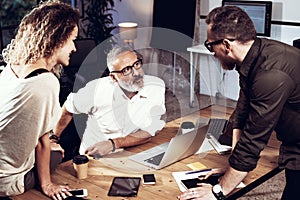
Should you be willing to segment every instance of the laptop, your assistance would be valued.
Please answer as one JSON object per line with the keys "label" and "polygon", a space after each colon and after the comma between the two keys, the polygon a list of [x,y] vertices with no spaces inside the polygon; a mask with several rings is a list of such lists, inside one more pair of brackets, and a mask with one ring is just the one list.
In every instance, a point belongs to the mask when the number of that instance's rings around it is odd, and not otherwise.
{"label": "laptop", "polygon": [[208,141],[214,149],[218,154],[222,154],[229,153],[231,150],[231,146],[227,145],[223,142],[222,141],[224,137],[222,137],[224,132],[226,129],[228,124],[228,120],[225,119],[211,118],[209,122],[209,126],[207,132],[207,136]]}
{"label": "laptop", "polygon": [[160,169],[167,166],[196,153],[202,144],[206,136],[208,125],[199,128],[199,122],[193,131],[183,134],[177,135],[170,140],[170,142],[167,142],[144,151],[128,157],[129,159],[154,169]]}

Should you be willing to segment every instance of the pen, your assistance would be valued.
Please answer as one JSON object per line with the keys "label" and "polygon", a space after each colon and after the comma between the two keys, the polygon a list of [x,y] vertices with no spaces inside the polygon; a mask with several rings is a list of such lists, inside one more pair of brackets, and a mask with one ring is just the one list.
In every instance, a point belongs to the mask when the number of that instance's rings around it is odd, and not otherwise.
{"label": "pen", "polygon": [[200,170],[190,171],[185,173],[186,175],[191,174],[199,173],[204,172],[208,172],[212,170],[213,169],[202,169],[204,170]]}

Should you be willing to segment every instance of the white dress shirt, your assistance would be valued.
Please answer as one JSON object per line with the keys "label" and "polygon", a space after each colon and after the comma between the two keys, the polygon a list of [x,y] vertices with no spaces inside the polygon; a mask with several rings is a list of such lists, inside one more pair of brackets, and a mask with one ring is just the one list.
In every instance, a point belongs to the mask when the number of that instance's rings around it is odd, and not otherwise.
{"label": "white dress shirt", "polygon": [[83,154],[86,149],[98,142],[112,138],[123,137],[139,130],[143,130],[154,136],[156,132],[162,129],[166,123],[160,118],[165,112],[165,84],[160,78],[152,76],[146,75],[144,77],[144,86],[135,96],[130,99],[126,96],[117,83],[112,80],[111,77],[106,77],[97,79],[90,82],[76,93],[70,93],[65,103],[66,109],[71,113],[77,114],[86,113],[88,117],[80,148],[80,153]]}

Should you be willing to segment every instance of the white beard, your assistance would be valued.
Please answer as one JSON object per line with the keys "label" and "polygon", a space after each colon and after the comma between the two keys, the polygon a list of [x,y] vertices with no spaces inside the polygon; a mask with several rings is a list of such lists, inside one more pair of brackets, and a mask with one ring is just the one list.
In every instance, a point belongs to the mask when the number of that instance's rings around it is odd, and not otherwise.
{"label": "white beard", "polygon": [[140,82],[138,83],[134,83],[135,80],[129,82],[125,82],[119,79],[118,82],[119,86],[125,90],[129,92],[136,92],[140,91],[143,87],[144,83],[143,85],[143,80],[141,84]]}

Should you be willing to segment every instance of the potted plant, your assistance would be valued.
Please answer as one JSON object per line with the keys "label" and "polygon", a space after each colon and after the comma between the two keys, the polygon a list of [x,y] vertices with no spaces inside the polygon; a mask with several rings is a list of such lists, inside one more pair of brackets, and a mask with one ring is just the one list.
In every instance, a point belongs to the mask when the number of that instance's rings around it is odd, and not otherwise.
{"label": "potted plant", "polygon": [[[117,11],[114,8],[115,4],[114,0],[83,0],[85,5],[83,9],[84,11],[84,16],[82,20],[82,31],[86,38],[93,38],[97,44],[103,43],[101,50],[98,54],[102,63],[99,64],[102,66],[106,66],[106,55],[111,48],[116,42],[113,37],[112,31],[117,27],[115,25],[114,27],[112,12]],[[107,76],[109,73],[107,67],[101,76]],[[105,43],[102,42],[105,41]]]}
{"label": "potted plant", "polygon": [[[86,16],[82,19],[83,27],[83,32],[86,37],[95,39],[96,43],[98,44],[112,37],[112,31],[117,27],[113,25],[113,21],[112,12],[115,11],[114,8],[115,4],[114,0],[84,0],[86,6],[84,9],[84,13]],[[115,43],[114,42],[111,38],[111,44]]]}
{"label": "potted plant", "polygon": [[36,0],[29,0],[25,1],[19,0],[12,1],[6,0],[0,1],[0,8],[1,6],[0,13],[0,53],[2,49],[6,47],[6,46],[14,36],[15,35],[15,31],[18,25],[25,14],[37,3]]}

